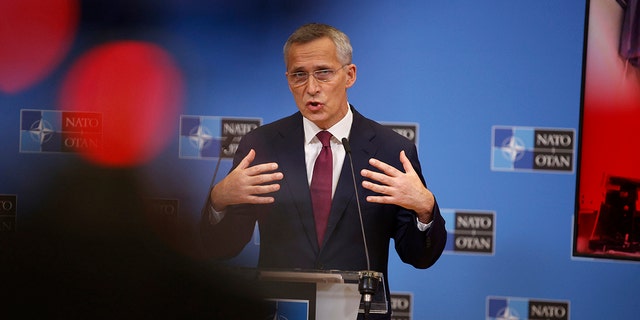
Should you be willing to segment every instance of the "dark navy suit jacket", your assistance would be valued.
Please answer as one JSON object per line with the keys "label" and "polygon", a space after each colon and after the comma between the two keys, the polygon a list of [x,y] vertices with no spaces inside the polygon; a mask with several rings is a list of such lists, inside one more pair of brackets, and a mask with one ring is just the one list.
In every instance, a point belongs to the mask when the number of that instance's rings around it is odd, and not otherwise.
{"label": "dark navy suit jacket", "polygon": [[[256,150],[256,158],[252,165],[276,161],[285,178],[280,182],[281,189],[274,193],[275,203],[267,205],[238,205],[227,207],[224,219],[214,226],[203,216],[201,227],[201,236],[205,250],[212,256],[223,258],[236,256],[251,239],[256,219],[259,223],[260,241],[259,268],[357,271],[366,270],[367,266],[349,158],[345,159],[333,200],[327,230],[321,247],[317,242],[305,161],[303,120],[300,112],[255,129],[242,138],[234,159],[234,169],[252,148]],[[431,228],[425,232],[420,231],[417,226],[415,213],[398,206],[370,203],[364,199],[374,193],[361,187],[361,169],[366,168],[377,171],[367,163],[373,157],[404,171],[399,159],[400,150],[404,150],[424,184],[415,144],[392,130],[364,117],[352,107],[354,117],[349,139],[352,150],[353,163],[369,250],[371,270],[383,272],[387,281],[387,268],[390,239],[394,240],[396,251],[403,262],[410,264],[417,268],[429,268],[440,256],[446,243],[446,233],[443,219],[436,203]]]}

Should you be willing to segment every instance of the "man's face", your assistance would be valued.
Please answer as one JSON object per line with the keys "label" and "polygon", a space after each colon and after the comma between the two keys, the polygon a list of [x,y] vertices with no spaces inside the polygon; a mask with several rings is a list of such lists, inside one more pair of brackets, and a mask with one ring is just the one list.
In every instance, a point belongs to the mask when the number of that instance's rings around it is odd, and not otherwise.
{"label": "man's face", "polygon": [[[292,45],[286,58],[287,72],[309,72],[309,78],[305,84],[298,86],[288,84],[296,104],[302,115],[323,129],[331,127],[345,116],[348,110],[347,89],[353,85],[356,79],[356,65],[350,64],[343,67],[338,59],[335,44],[330,39],[325,37],[303,44],[297,43]],[[313,71],[328,69],[335,70],[335,76],[326,82],[318,81],[313,75]]]}

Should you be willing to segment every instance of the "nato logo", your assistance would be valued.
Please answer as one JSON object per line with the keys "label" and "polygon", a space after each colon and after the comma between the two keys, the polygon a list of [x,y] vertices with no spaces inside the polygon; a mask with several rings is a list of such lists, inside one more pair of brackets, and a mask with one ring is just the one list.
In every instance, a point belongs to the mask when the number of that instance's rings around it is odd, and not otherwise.
{"label": "nato logo", "polygon": [[17,195],[5,195],[0,195],[0,232],[14,232],[16,229],[17,205]]}
{"label": "nato logo", "polygon": [[20,141],[20,152],[34,152],[38,153],[53,152],[74,152],[94,150],[101,148],[102,144],[102,113],[41,110],[21,110]]}
{"label": "nato logo", "polygon": [[269,315],[264,319],[275,320],[309,320],[309,302],[305,300],[281,299],[270,301],[269,306],[271,310]]}
{"label": "nato logo", "polygon": [[233,158],[235,152],[242,137],[247,133],[261,125],[263,119],[259,118],[227,118],[211,116],[203,116],[181,115],[180,119],[179,158],[202,159]]}
{"label": "nato logo", "polygon": [[418,123],[398,123],[384,122],[380,122],[382,125],[391,129],[397,133],[403,136],[412,142],[417,145],[418,141]]}
{"label": "nato logo", "polygon": [[446,222],[447,230],[447,242],[444,251],[448,253],[460,254],[465,253],[472,254],[493,255],[495,251],[495,212],[489,211],[462,210],[446,209],[442,208],[441,213]]}
{"label": "nato logo", "polygon": [[560,173],[572,173],[574,166],[574,140],[575,132],[571,129],[561,129],[503,126],[493,126],[492,130],[491,167],[492,171],[548,171]]}
{"label": "nato logo", "polygon": [[542,300],[522,298],[506,297],[487,297],[487,309],[486,320],[569,320],[569,303],[565,301],[560,301]]}

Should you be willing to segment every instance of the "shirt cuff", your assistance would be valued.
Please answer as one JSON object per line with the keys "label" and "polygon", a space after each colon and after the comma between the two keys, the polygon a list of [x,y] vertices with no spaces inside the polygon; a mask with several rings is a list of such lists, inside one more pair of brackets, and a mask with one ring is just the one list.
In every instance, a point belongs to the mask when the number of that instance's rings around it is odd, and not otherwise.
{"label": "shirt cuff", "polygon": [[431,226],[433,222],[433,220],[428,223],[423,223],[417,218],[416,217],[417,225],[418,229],[423,232],[428,230]]}
{"label": "shirt cuff", "polygon": [[213,206],[214,205],[209,205],[208,208],[209,213],[208,216],[210,225],[214,226],[215,225],[219,223],[224,217],[225,215],[225,211],[216,211]]}

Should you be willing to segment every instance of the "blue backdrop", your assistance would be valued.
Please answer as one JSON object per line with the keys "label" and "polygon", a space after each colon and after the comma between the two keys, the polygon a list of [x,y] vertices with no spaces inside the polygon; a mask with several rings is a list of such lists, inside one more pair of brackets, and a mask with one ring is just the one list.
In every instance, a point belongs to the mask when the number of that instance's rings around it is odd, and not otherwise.
{"label": "blue backdrop", "polygon": [[[354,62],[358,68],[358,80],[349,93],[349,100],[361,113],[381,122],[418,124],[418,147],[425,177],[443,210],[494,213],[493,252],[481,254],[446,252],[434,267],[424,271],[403,264],[392,251],[389,279],[392,292],[412,292],[414,296],[413,319],[489,319],[488,304],[490,297],[568,302],[571,319],[634,319],[639,313],[640,266],[635,262],[596,260],[572,257],[576,172],[492,171],[492,127],[501,126],[570,129],[578,133],[579,126],[586,1],[571,0],[509,1],[282,1],[174,1],[153,1],[81,1],[77,32],[68,53],[43,80],[19,92],[0,92],[0,150],[0,195],[17,195],[16,228],[36,208],[45,184],[52,185],[59,168],[84,161],[72,153],[20,153],[20,118],[22,109],[58,110],[62,79],[80,56],[99,45],[119,40],[137,40],[152,43],[166,50],[182,74],[183,92],[180,114],[229,118],[261,118],[264,124],[297,111],[285,80],[282,46],[288,35],[300,24],[314,21],[332,24],[350,36],[354,49]],[[195,224],[213,172],[216,158],[180,158],[179,118],[175,117],[171,138],[158,155],[135,167],[155,198],[176,199],[179,203],[179,234],[182,250],[189,251],[196,238]],[[248,264],[255,260],[256,245],[251,243],[238,262]],[[229,171],[230,160],[222,159],[220,171]],[[449,220],[447,228],[453,231],[454,220]]]}

